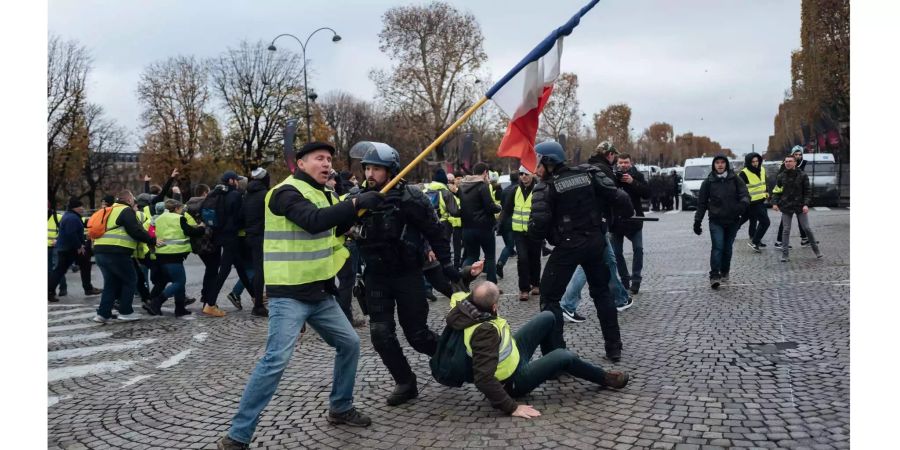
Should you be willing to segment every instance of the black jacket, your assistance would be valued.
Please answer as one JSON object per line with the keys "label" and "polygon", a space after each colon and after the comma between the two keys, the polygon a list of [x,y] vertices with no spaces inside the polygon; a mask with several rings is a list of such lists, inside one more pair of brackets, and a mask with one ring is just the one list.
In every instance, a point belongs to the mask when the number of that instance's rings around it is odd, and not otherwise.
{"label": "black jacket", "polygon": [[228,186],[228,191],[225,195],[224,204],[223,206],[225,219],[221,228],[214,230],[213,235],[214,240],[219,240],[223,238],[235,238],[240,230],[243,228],[243,217],[241,211],[243,199],[241,194],[234,186]]}
{"label": "black jacket", "polygon": [[84,245],[84,223],[81,216],[73,210],[67,210],[64,214],[58,225],[58,235],[55,246],[59,251],[68,251],[78,249]]}
{"label": "black jacket", "polygon": [[242,207],[242,211],[244,227],[247,236],[262,236],[264,231],[265,215],[265,197],[268,191],[269,183],[268,173],[262,180],[255,179],[250,181],[247,187],[247,191],[243,200]]}
{"label": "black jacket", "polygon": [[461,210],[461,216],[462,228],[493,229],[496,223],[494,215],[501,210],[499,206],[494,203],[490,191],[491,187],[479,176],[466,176],[460,184]]}
{"label": "black jacket", "polygon": [[[732,224],[738,222],[750,203],[749,193],[745,184],[739,177],[735,175],[726,159],[725,177],[719,177],[716,173],[714,168],[703,182],[700,189],[697,210],[695,214],[695,222],[700,222],[708,210],[710,221],[722,224]],[[714,158],[713,164],[720,158]]]}
{"label": "black jacket", "polygon": [[[356,220],[356,211],[351,201],[335,202],[331,207],[319,208],[309,200],[305,198],[293,186],[282,186],[274,192],[267,206],[273,214],[285,217],[308,232],[313,234],[335,228],[337,236],[346,233]],[[337,290],[333,279],[297,285],[266,285],[269,298],[284,297],[306,302],[318,302],[337,295]],[[317,189],[324,191],[324,187],[304,172],[297,170],[293,176],[297,179],[304,181]]]}
{"label": "black jacket", "polygon": [[518,405],[505,390],[502,382],[496,378],[495,374],[499,360],[500,335],[495,327],[487,322],[495,317],[490,314],[479,310],[467,299],[461,302],[448,313],[446,321],[451,328],[457,330],[463,330],[470,326],[482,323],[473,333],[471,338],[473,375],[475,387],[485,395],[493,407],[510,414],[516,409]]}
{"label": "black jacket", "polygon": [[[155,246],[157,240],[151,237],[138,220],[134,211],[131,206],[121,202],[115,202],[127,206],[120,212],[115,225],[124,228],[127,234],[136,241]],[[94,253],[114,253],[130,255],[135,251],[118,245],[98,245],[94,244],[93,249]],[[112,224],[107,223],[107,229],[114,228]]]}
{"label": "black jacket", "polygon": [[809,178],[807,174],[800,170],[795,169],[793,170],[785,170],[777,175],[772,204],[777,205],[782,212],[797,214],[802,213],[803,206],[809,206],[811,201],[811,190]]}
{"label": "black jacket", "polygon": [[[633,178],[633,182],[629,184],[621,181],[620,175],[616,178],[616,185],[627,193],[634,209],[634,215],[638,217],[643,217],[644,213],[642,205],[642,198],[650,198],[650,187],[643,175],[633,165],[626,173]],[[617,221],[612,224],[609,231],[619,234],[629,234],[642,229],[643,222],[637,221]]]}

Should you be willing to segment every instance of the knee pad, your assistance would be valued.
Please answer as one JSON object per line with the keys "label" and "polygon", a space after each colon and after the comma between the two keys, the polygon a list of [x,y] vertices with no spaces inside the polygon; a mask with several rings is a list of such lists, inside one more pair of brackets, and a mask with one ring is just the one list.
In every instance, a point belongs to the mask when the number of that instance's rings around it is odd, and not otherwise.
{"label": "knee pad", "polygon": [[433,354],[436,349],[437,338],[436,334],[427,328],[423,328],[412,333],[408,337],[409,342],[413,349],[420,353]]}
{"label": "knee pad", "polygon": [[378,353],[390,347],[391,344],[397,341],[394,324],[390,322],[370,322],[370,334],[373,346]]}

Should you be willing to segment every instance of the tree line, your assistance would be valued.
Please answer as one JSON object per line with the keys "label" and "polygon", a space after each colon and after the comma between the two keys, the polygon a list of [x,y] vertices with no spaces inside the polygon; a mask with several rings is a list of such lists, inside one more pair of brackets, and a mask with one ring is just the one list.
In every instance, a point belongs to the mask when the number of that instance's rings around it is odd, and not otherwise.
{"label": "tree line", "polygon": [[[133,135],[88,100],[85,85],[93,63],[88,50],[77,42],[51,36],[48,51],[48,189],[51,202],[73,195],[87,199],[92,208],[100,195],[128,186],[117,172],[118,155],[138,149],[139,173],[130,174],[137,181],[142,173],[162,181],[174,166],[179,168],[182,192],[189,193],[193,184],[214,182],[226,167],[245,173],[264,165],[276,178],[287,174],[281,159],[283,125],[290,118],[300,118],[295,146],[312,139],[333,141],[337,150],[335,169],[353,169],[348,149],[359,140],[387,141],[408,161],[444,131],[492,85],[492,75],[485,68],[484,38],[476,17],[438,0],[429,4],[392,7],[383,14],[378,47],[393,63],[388,70],[370,70],[369,77],[376,87],[375,99],[360,99],[345,91],[333,91],[319,97],[312,88],[304,91],[302,55],[285,50],[269,51],[267,42],[242,42],[207,60],[184,54],[151,63],[142,70],[135,92],[141,106],[140,129]],[[539,139],[560,139],[573,162],[585,162],[598,143],[608,140],[640,162],[667,166],[681,163],[685,158],[731,152],[710,138],[688,132],[675,136],[671,124],[657,121],[638,134],[631,126],[631,109],[626,103],[610,105],[588,117],[578,101],[578,75],[562,72],[541,118]],[[517,167],[518,161],[502,161],[495,154],[509,121],[490,101],[410,175],[415,179],[429,179],[434,167],[464,171],[478,161],[487,161],[500,170]],[[310,98],[312,136],[306,136],[304,97]]]}

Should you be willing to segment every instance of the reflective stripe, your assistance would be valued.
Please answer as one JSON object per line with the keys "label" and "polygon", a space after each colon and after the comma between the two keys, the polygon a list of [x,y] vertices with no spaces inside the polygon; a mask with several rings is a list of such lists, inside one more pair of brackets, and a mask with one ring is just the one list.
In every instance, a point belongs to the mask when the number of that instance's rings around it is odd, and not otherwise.
{"label": "reflective stripe", "polygon": [[299,230],[275,231],[266,230],[264,233],[264,239],[293,240],[315,240],[329,237],[333,234],[331,229],[323,231],[318,233],[312,234],[304,230],[300,229]]}
{"label": "reflective stripe", "polygon": [[264,253],[264,261],[308,261],[320,259],[330,256],[334,251],[332,248],[307,252],[268,252]]}
{"label": "reflective stripe", "polygon": [[512,217],[512,231],[521,232],[526,232],[528,229],[528,223],[530,216],[532,197],[530,193],[526,199],[522,187],[518,186],[516,189],[514,199],[514,209]]}
{"label": "reflective stripe", "polygon": [[177,245],[186,244],[190,242],[190,240],[188,239],[171,239],[169,240],[162,240],[159,244],[158,242],[158,246],[167,245]]}
{"label": "reflective stripe", "polygon": [[767,198],[765,178],[765,169],[761,167],[759,177],[747,168],[741,169],[748,181],[747,184],[748,193],[751,197],[751,201],[758,201]]}
{"label": "reflective stripe", "polygon": [[[501,339],[498,350],[498,361],[497,368],[494,375],[498,380],[502,381],[510,377],[515,371],[518,365],[520,357],[516,344],[506,320],[499,317],[487,321],[496,329]],[[483,322],[467,327],[464,331],[464,343],[468,356],[472,357],[473,353],[471,345],[471,339],[476,329],[483,324]]]}

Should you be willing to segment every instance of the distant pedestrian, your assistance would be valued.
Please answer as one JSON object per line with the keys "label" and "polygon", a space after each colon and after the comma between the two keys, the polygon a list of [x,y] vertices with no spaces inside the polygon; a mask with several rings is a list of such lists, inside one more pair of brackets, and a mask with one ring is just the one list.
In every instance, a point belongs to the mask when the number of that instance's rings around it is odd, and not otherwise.
{"label": "distant pedestrian", "polygon": [[759,254],[763,245],[761,241],[770,225],[765,201],[768,197],[766,186],[766,173],[762,163],[762,159],[759,154],[752,152],[745,156],[745,166],[738,175],[746,184],[750,198],[750,205],[741,223],[751,220],[749,246]]}

